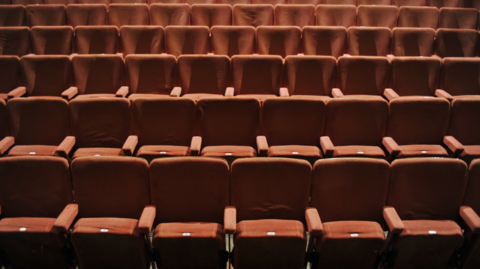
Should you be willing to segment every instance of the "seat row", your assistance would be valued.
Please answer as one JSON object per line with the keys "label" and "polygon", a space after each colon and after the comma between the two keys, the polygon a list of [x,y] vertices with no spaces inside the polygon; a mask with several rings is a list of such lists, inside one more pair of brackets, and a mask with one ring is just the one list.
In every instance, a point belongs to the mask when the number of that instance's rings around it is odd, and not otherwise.
{"label": "seat row", "polygon": [[[167,158],[156,160],[149,164],[140,158],[88,157],[76,159],[70,165],[64,159],[52,157],[12,157],[0,159],[0,204],[2,209],[0,223],[0,248],[3,265],[18,268],[75,268],[74,256],[81,268],[155,268],[154,260],[158,268],[225,268],[228,259],[237,268],[302,268],[311,261],[311,268],[372,268],[381,264],[386,268],[478,268],[480,217],[480,202],[478,198],[480,175],[480,161],[473,162],[469,167],[461,160],[437,158],[415,158],[394,161],[391,165],[383,160],[360,158],[342,158],[317,161],[313,168],[307,161],[284,158],[256,158],[236,160],[230,167],[224,160],[212,158]],[[230,247],[230,239],[233,235],[234,251]]]}

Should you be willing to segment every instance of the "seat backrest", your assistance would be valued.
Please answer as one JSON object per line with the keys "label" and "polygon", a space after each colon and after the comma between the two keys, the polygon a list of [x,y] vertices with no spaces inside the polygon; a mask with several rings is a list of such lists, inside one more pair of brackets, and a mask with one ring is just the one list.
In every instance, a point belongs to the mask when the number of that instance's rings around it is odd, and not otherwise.
{"label": "seat backrest", "polygon": [[243,159],[238,159],[233,162],[231,169],[231,205],[236,207],[237,211],[237,222],[245,220],[272,219],[290,219],[304,222],[305,209],[308,205],[310,191],[311,177],[311,166],[307,161],[294,159],[280,158],[247,158]]}
{"label": "seat backrest", "polygon": [[216,158],[177,157],[175,158],[163,158],[154,160],[150,165],[150,181],[152,205],[156,206],[156,217],[155,224],[167,222],[206,222],[223,224],[224,207],[229,205],[230,181],[228,164],[225,160]]}
{"label": "seat backrest", "polygon": [[478,25],[478,20],[479,14],[478,9],[472,8],[440,8],[439,28],[451,28],[468,29],[472,29],[476,30]]}
{"label": "seat backrest", "polygon": [[468,181],[465,195],[464,199],[463,204],[469,206],[476,212],[480,212],[480,200],[478,194],[480,186],[480,160],[478,159],[472,161],[469,167],[468,177]]}
{"label": "seat backrest", "polygon": [[261,55],[263,54],[268,55],[279,55],[283,57],[290,55],[297,55],[301,50],[301,28],[297,26],[260,26],[256,28],[257,34],[257,47],[257,53]]}
{"label": "seat backrest", "polygon": [[269,98],[265,100],[262,106],[261,119],[261,134],[266,136],[269,146],[284,145],[304,145],[319,146],[319,138],[324,135],[326,103],[321,99],[292,97],[278,98]]}
{"label": "seat backrest", "polygon": [[246,55],[236,55],[231,58],[232,74],[232,84],[235,91],[235,95],[242,94],[271,94],[278,95],[282,80],[283,61],[281,56],[266,55],[258,56],[254,55],[250,56]]}
{"label": "seat backrest", "polygon": [[329,96],[335,84],[336,70],[336,61],[334,57],[330,56],[289,56],[285,58],[284,84],[287,88],[290,95],[295,95],[299,96],[304,95],[312,95]]}
{"label": "seat backrest", "polygon": [[352,55],[384,56],[390,53],[390,42],[391,32],[389,28],[383,27],[350,27],[347,31],[347,35],[348,53]]}
{"label": "seat backrest", "polygon": [[140,26],[127,25],[120,27],[119,32],[120,32],[121,50],[123,53],[124,57],[130,54],[160,54],[164,52],[164,31],[163,27],[159,26]]}
{"label": "seat backrest", "polygon": [[387,84],[388,70],[389,64],[387,59],[383,57],[366,56],[346,57],[341,56],[338,60],[337,75],[337,88],[340,88],[345,95],[359,94],[362,95],[382,95]]}
{"label": "seat backrest", "polygon": [[165,29],[166,51],[168,54],[172,54],[177,57],[182,54],[207,54],[210,50],[210,45],[209,28],[206,26],[167,26]]}
{"label": "seat backrest", "polygon": [[75,99],[69,102],[70,117],[72,132],[76,139],[76,146],[81,148],[84,147],[104,147],[121,148],[128,136],[132,134],[132,123],[130,111],[130,101],[124,98],[113,98],[89,98]]}
{"label": "seat backrest", "polygon": [[37,5],[44,4],[44,1],[42,0],[12,0],[12,5],[24,5],[22,6],[30,5],[34,5],[39,4]]}
{"label": "seat backrest", "polygon": [[216,25],[232,25],[232,6],[227,4],[218,4],[195,4],[191,6],[191,25],[201,25],[206,26],[210,28]]}
{"label": "seat backrest", "polygon": [[83,4],[69,4],[66,9],[68,24],[73,27],[84,25],[107,25],[107,6],[104,4],[91,4],[87,5]]}
{"label": "seat backrest", "polygon": [[24,6],[20,5],[4,5],[0,6],[0,27],[11,26],[24,26],[26,22],[25,19],[25,11]]}
{"label": "seat backrest", "polygon": [[117,53],[118,49],[118,28],[115,26],[106,26],[77,26],[75,29],[75,52],[79,54],[113,54]]}
{"label": "seat backrest", "polygon": [[398,27],[392,30],[392,54],[396,56],[420,56],[429,57],[434,54],[435,34],[435,30],[430,28],[418,28],[408,27],[402,28]]}
{"label": "seat backrest", "polygon": [[397,26],[397,15],[398,9],[396,6],[386,5],[379,5],[381,6],[373,5],[359,5],[357,12],[357,26],[387,27],[391,29]]}
{"label": "seat backrest", "polygon": [[125,25],[150,25],[149,18],[149,8],[147,4],[109,4],[108,7],[108,16],[109,24],[114,25],[118,27]]}
{"label": "seat backrest", "polygon": [[388,86],[401,96],[434,96],[435,91],[438,87],[438,81],[440,72],[441,60],[433,57],[395,57],[391,62]]}
{"label": "seat backrest", "polygon": [[428,5],[430,6],[434,6],[438,8],[446,7],[450,7],[455,8],[459,6],[460,0],[428,0]]}
{"label": "seat backrest", "polygon": [[102,93],[111,94],[115,94],[121,86],[125,85],[125,67],[123,58],[118,55],[76,55],[72,60],[74,84],[78,89],[78,94],[98,94]]}
{"label": "seat backrest", "polygon": [[67,204],[73,203],[72,187],[70,177],[69,165],[67,160],[63,158],[42,156],[29,156],[25,157],[16,157],[0,158],[0,200],[0,204],[2,208],[2,218],[27,217],[42,217],[57,218]]}
{"label": "seat backrest", "polygon": [[29,55],[22,58],[20,61],[23,72],[24,83],[28,96],[61,96],[62,92],[71,87],[73,82],[72,77],[72,68],[70,58],[65,55]]}
{"label": "seat backrest", "polygon": [[229,145],[250,146],[255,147],[256,143],[256,137],[260,132],[260,103],[257,99],[251,98],[231,97],[233,98],[203,98],[198,101],[196,114],[197,120],[196,126],[198,135],[202,136],[202,146]]}
{"label": "seat backrest", "polygon": [[441,57],[473,57],[478,56],[478,39],[479,34],[476,30],[468,29],[446,29],[442,28],[437,30],[436,34],[437,38],[436,41],[436,54]]}
{"label": "seat backrest", "polygon": [[359,145],[380,146],[386,130],[388,111],[388,104],[385,100],[365,98],[364,99],[350,98],[333,98],[327,103],[326,110],[326,116],[325,135],[329,136],[335,146],[352,145]]}
{"label": "seat backrest", "polygon": [[318,5],[316,8],[316,26],[342,26],[346,28],[356,25],[356,8],[355,4],[351,5]]}
{"label": "seat backrest", "polygon": [[[16,56],[0,56],[0,94],[6,94],[13,90],[17,87],[23,85],[22,72],[19,58]],[[5,96],[1,99],[7,99]],[[1,35],[1,30],[0,33]]]}
{"label": "seat backrest", "polygon": [[337,58],[345,53],[346,49],[347,35],[347,31],[345,27],[341,26],[305,26],[303,29],[303,51],[305,55],[329,55],[333,56]]}
{"label": "seat backrest", "polygon": [[437,29],[439,17],[439,12],[436,7],[416,6],[403,6],[399,8],[398,17],[398,27],[421,27]]}
{"label": "seat backrest", "polygon": [[187,98],[176,99],[174,98],[150,98],[136,98],[132,103],[132,115],[134,123],[134,134],[138,136],[138,142],[139,146],[150,145],[167,145],[190,146],[192,137],[195,133],[195,112],[196,108],[194,100]]}
{"label": "seat backrest", "polygon": [[6,102],[2,99],[0,99],[0,139],[2,139],[7,136],[10,135],[8,123],[7,112],[6,106]]}
{"label": "seat backrest", "polygon": [[211,94],[217,94],[224,95],[226,89],[229,84],[230,66],[230,59],[225,55],[180,55],[178,58],[178,84],[182,89],[182,94],[194,94],[198,93]]}
{"label": "seat backrest", "polygon": [[31,52],[30,29],[29,27],[0,27],[0,40],[3,40],[0,44],[0,55],[15,55],[21,57]]}
{"label": "seat backrest", "polygon": [[451,106],[450,121],[447,133],[447,135],[451,135],[464,145],[480,145],[480,127],[477,123],[480,116],[480,98],[460,98],[452,100]]}
{"label": "seat backrest", "polygon": [[226,55],[230,57],[234,55],[241,54],[254,54],[256,50],[255,47],[255,28],[252,26],[214,26],[210,29],[211,35],[211,51],[216,54]]}
{"label": "seat backrest", "polygon": [[287,4],[277,4],[274,9],[275,17],[275,25],[284,26],[297,26],[302,28],[305,26],[311,26],[315,25],[315,5]]}
{"label": "seat backrest", "polygon": [[389,104],[389,114],[387,131],[386,136],[392,137],[399,145],[418,144],[442,144],[447,129],[449,113],[449,102],[445,99],[433,97],[428,98],[424,97],[405,97],[392,100]]}
{"label": "seat backrest", "polygon": [[235,4],[233,7],[233,25],[253,26],[254,27],[265,25],[274,25],[274,7],[269,4]]}
{"label": "seat backrest", "polygon": [[126,69],[126,77],[127,86],[129,86],[129,93],[160,94],[169,95],[174,86],[176,86],[177,76],[177,66],[175,57],[171,55],[138,55],[132,54],[125,57]]}
{"label": "seat backrest", "polygon": [[322,222],[343,221],[374,221],[379,223],[383,223],[382,210],[386,203],[389,182],[390,166],[388,162],[384,160],[369,158],[337,158],[333,159],[324,159],[316,162],[313,169],[311,197],[310,207],[316,207],[321,218]]}
{"label": "seat backrest", "polygon": [[480,95],[480,83],[479,79],[480,71],[480,58],[461,58],[447,58],[442,60],[441,75],[440,77],[439,88],[444,90],[454,96],[457,95]]}
{"label": "seat backrest", "polygon": [[150,196],[148,164],[146,160],[134,157],[111,157],[103,156],[101,157],[84,157],[73,160],[71,166],[73,187],[75,191],[75,201],[79,207],[78,218],[110,217],[139,219],[145,206],[150,204]]}
{"label": "seat backrest", "polygon": [[51,54],[58,55],[70,55],[73,51],[73,28],[70,26],[36,26],[31,28],[32,48],[33,53],[37,55]]}
{"label": "seat backrest", "polygon": [[171,3],[173,4],[152,3],[150,6],[150,25],[157,25],[165,27],[171,25],[190,25],[190,6],[187,4],[183,4],[179,3],[177,4]]}
{"label": "seat backrest", "polygon": [[410,6],[426,6],[427,4],[427,0],[392,0],[393,5],[396,5],[397,7]]}
{"label": "seat backrest", "polygon": [[459,220],[459,209],[462,204],[467,183],[467,165],[462,161],[458,159],[444,158],[407,158],[393,161],[391,166],[389,192],[387,198],[387,206],[393,206],[402,220]]}
{"label": "seat backrest", "polygon": [[65,5],[51,4],[43,4],[39,5],[27,5],[25,8],[26,19],[28,27],[39,26],[59,26],[67,24],[66,13],[66,9]]}

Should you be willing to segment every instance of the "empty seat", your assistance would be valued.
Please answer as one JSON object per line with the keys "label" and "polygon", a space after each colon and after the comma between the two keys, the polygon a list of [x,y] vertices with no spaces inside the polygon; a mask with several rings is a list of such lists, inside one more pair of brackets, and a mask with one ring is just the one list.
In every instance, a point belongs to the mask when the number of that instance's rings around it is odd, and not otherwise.
{"label": "empty seat", "polygon": [[478,9],[470,8],[440,8],[439,24],[439,28],[451,28],[468,29],[472,29],[476,30],[478,25],[478,20],[479,14]]}
{"label": "empty seat", "polygon": [[301,51],[301,28],[297,26],[258,26],[257,29],[257,37],[256,42],[257,53],[261,55],[263,54],[270,55],[279,55],[283,57],[290,55],[298,55]]}
{"label": "empty seat", "polygon": [[251,26],[255,27],[265,25],[274,25],[274,9],[272,5],[266,4],[246,4],[248,5],[242,4],[237,4],[233,6],[233,25],[238,25]]}
{"label": "empty seat", "polygon": [[343,55],[346,51],[347,35],[347,31],[345,27],[341,26],[305,26],[303,29],[303,35],[302,39],[303,43],[303,51],[305,55],[329,55],[333,56],[337,58]]}
{"label": "empty seat", "polygon": [[384,216],[389,227],[389,237],[392,253],[397,253],[394,264],[388,263],[385,267],[404,268],[448,268],[449,261],[456,248],[460,247],[463,242],[462,230],[457,223],[460,219],[459,212],[467,182],[466,175],[467,167],[464,161],[444,158],[409,158],[411,159],[396,160],[391,164],[390,183],[387,199],[387,206],[384,210]]}
{"label": "empty seat", "polygon": [[328,56],[289,56],[285,58],[284,85],[288,90],[290,96],[305,97],[313,97],[327,101],[335,84],[336,72],[336,61],[334,57]]}
{"label": "empty seat", "polygon": [[255,49],[255,28],[252,26],[214,26],[210,29],[211,35],[211,50],[213,54],[227,55],[230,57],[234,55],[241,54],[254,54],[256,50]]}
{"label": "empty seat", "polygon": [[49,5],[46,4],[42,5],[27,5],[25,9],[27,25],[31,27],[36,26],[59,26],[67,24],[66,13],[66,9],[65,5],[53,5],[55,4]]}
{"label": "empty seat", "polygon": [[187,4],[163,4],[158,3],[150,5],[150,25],[157,25],[165,27],[171,25],[190,25],[190,6]]}
{"label": "empty seat", "polygon": [[74,51],[72,50],[73,44],[73,28],[70,26],[36,26],[31,28],[32,50],[34,54],[41,55],[48,54],[65,55],[69,55]]}
{"label": "empty seat", "polygon": [[316,26],[342,26],[346,28],[356,25],[356,7],[353,5],[318,5],[316,8]]}
{"label": "empty seat", "polygon": [[441,57],[474,57],[478,56],[478,33],[476,30],[468,29],[438,29],[436,33],[436,54]]}
{"label": "empty seat", "polygon": [[392,4],[398,6],[396,7],[411,6],[426,6],[427,4],[427,0],[392,0]]}
{"label": "empty seat", "polygon": [[479,9],[480,7],[480,2],[476,0],[462,0],[464,1],[460,1],[460,7],[471,8],[475,8]]}
{"label": "empty seat", "polygon": [[391,29],[397,26],[397,16],[398,8],[394,6],[386,6],[388,5],[383,6],[359,5],[357,13],[357,26],[364,26],[383,27],[387,27]]}
{"label": "empty seat", "polygon": [[388,108],[388,104],[385,100],[365,98],[335,98],[328,101],[326,109],[326,115],[325,136],[321,138],[320,143],[325,157],[366,157],[385,158],[385,154],[381,147],[387,124]]}
{"label": "empty seat", "polygon": [[478,78],[480,71],[480,59],[474,58],[447,58],[442,60],[441,78],[440,76],[439,87],[435,94],[439,97],[443,97],[449,99],[460,97],[469,97],[480,96],[480,83]]}
{"label": "empty seat", "polygon": [[455,8],[459,6],[459,4],[460,0],[428,0],[428,5],[430,6],[434,6],[438,8],[447,7],[455,7]]}
{"label": "empty seat", "polygon": [[126,56],[130,54],[160,54],[164,52],[164,31],[163,27],[159,26],[138,26],[126,25],[119,28],[121,29],[119,31],[123,55]]}
{"label": "empty seat", "polygon": [[152,244],[155,252],[159,253],[157,263],[167,268],[190,268],[194,267],[215,268],[224,268],[226,264],[225,237],[223,225],[224,210],[229,204],[229,167],[224,160],[209,158],[179,158],[157,159],[150,164],[150,175],[152,204],[156,207],[157,217],[154,222],[156,226]]}
{"label": "empty seat", "polygon": [[107,6],[104,4],[91,4],[87,5],[83,4],[69,4],[66,9],[68,24],[73,27],[85,25],[107,25]]}
{"label": "empty seat", "polygon": [[227,4],[195,4],[191,6],[191,25],[202,25],[210,27],[217,25],[232,25],[232,7]]}
{"label": "empty seat", "polygon": [[286,5],[282,4],[279,4],[275,6],[274,14],[275,12],[275,25],[284,26],[297,26],[302,28],[305,26],[311,26],[315,25],[315,7],[312,5],[308,5],[290,4]]}
{"label": "empty seat", "polygon": [[415,28],[411,27],[407,28],[402,28],[398,27],[392,30],[392,54],[395,56],[420,56],[429,57],[435,54],[434,48],[435,42],[435,30],[430,28]]}
{"label": "empty seat", "polygon": [[31,5],[37,5],[44,4],[44,1],[42,0],[12,0],[12,5],[24,5],[22,6]]}
{"label": "empty seat", "polygon": [[347,31],[347,35],[348,53],[351,55],[358,55],[381,56],[385,56],[390,53],[390,40],[391,32],[389,28],[383,27],[350,27]]}
{"label": "empty seat", "polygon": [[73,254],[67,245],[67,236],[71,225],[77,213],[77,208],[73,201],[72,189],[68,162],[64,159],[53,157],[30,156],[26,157],[0,158],[0,172],[2,176],[0,180],[0,204],[2,208],[2,218],[0,222],[0,245],[3,250],[2,262],[6,266],[29,268],[58,268],[67,269],[73,260],[66,260],[65,257]]}
{"label": "empty seat", "polygon": [[149,9],[147,4],[110,4],[108,7],[108,19],[110,25],[114,25],[118,27],[125,25],[149,25]]}
{"label": "empty seat", "polygon": [[11,26],[24,26],[26,22],[25,19],[25,11],[23,6],[21,5],[4,5],[0,6],[0,27]]}
{"label": "empty seat", "polygon": [[84,268],[108,267],[113,268],[138,268],[147,269],[150,265],[147,255],[147,240],[151,227],[150,219],[155,218],[155,208],[150,206],[148,163],[144,160],[138,158],[100,157],[88,157],[74,160],[71,165],[73,187],[75,191],[75,201],[78,205],[78,219],[74,225],[71,238],[80,266]]}
{"label": "empty seat", "polygon": [[[311,200],[311,207],[317,210],[323,226],[322,234],[316,235],[316,252],[320,254],[318,259],[313,264],[312,268],[373,268],[385,244],[384,232],[381,226],[383,223],[382,210],[387,198],[390,168],[388,163],[384,160],[361,158],[338,158],[317,161],[314,166],[312,181]],[[355,210],[343,210],[348,207]]]}
{"label": "empty seat", "polygon": [[448,157],[449,155],[446,149],[442,146],[447,129],[449,113],[449,103],[446,99],[431,97],[401,97],[390,101],[389,106],[389,115],[386,136],[383,143],[392,158],[416,157]]}
{"label": "empty seat", "polygon": [[114,54],[118,52],[118,28],[115,26],[77,26],[75,29],[75,37],[74,41],[75,47],[75,52],[79,54]]}
{"label": "empty seat", "polygon": [[30,29],[27,27],[0,27],[0,40],[3,40],[0,44],[0,55],[15,55],[21,57],[31,52]]}
{"label": "empty seat", "polygon": [[130,112],[130,101],[123,98],[107,98],[93,98],[73,99],[69,104],[72,132],[76,139],[75,152],[72,158],[91,156],[114,156],[133,155],[136,144],[136,138],[134,137],[127,139],[132,133],[132,122]]}
{"label": "empty seat", "polygon": [[[225,224],[227,234],[234,234],[234,253],[233,264],[236,269],[251,268],[261,265],[266,268],[303,268],[305,259],[305,252],[307,241],[305,234],[304,222],[309,199],[310,187],[311,167],[307,161],[279,158],[253,158],[235,161],[232,165],[231,182],[231,207],[227,207],[227,211],[233,211]],[[311,220],[307,218],[307,223]]]}
{"label": "empty seat", "polygon": [[421,27],[437,29],[439,17],[439,12],[437,8],[433,7],[423,7],[425,6],[417,7],[407,6],[403,6],[399,8],[398,17],[398,27]]}
{"label": "empty seat", "polygon": [[166,51],[168,54],[172,54],[177,57],[182,54],[207,54],[210,49],[209,32],[209,28],[206,26],[167,26],[165,29]]}
{"label": "empty seat", "polygon": [[0,99],[5,101],[10,98],[22,96],[26,91],[25,87],[21,87],[23,86],[22,70],[20,64],[19,58],[16,56],[0,56]]}
{"label": "empty seat", "polygon": [[[259,134],[260,128],[260,102],[252,98],[203,98],[198,101],[197,106],[197,133],[201,138],[201,151],[199,155],[209,157],[223,157],[230,163],[236,158],[257,156],[256,145],[256,138]],[[195,155],[196,151],[191,154]],[[200,148],[198,144],[197,149]]]}

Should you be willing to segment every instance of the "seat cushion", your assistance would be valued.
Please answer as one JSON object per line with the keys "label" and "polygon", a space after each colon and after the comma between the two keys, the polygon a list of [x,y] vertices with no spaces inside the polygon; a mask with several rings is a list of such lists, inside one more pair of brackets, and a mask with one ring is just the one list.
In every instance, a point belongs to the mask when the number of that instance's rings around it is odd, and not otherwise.
{"label": "seat cushion", "polygon": [[56,220],[55,218],[38,218],[22,217],[17,218],[5,218],[0,220],[0,233],[11,233],[15,232],[32,233],[54,233],[57,231],[54,229],[52,229],[54,224]]}
{"label": "seat cushion", "polygon": [[40,145],[19,145],[12,147],[8,153],[8,156],[25,156],[29,155],[46,156],[59,156],[56,154],[56,150],[58,146]]}
{"label": "seat cushion", "polygon": [[384,158],[386,157],[384,152],[380,147],[376,146],[368,146],[350,145],[348,146],[335,146],[334,149],[333,157],[365,157]]}
{"label": "seat cushion", "polygon": [[74,159],[75,158],[89,156],[124,156],[124,153],[122,149],[118,148],[80,148],[75,151],[75,152],[72,158]]}
{"label": "seat cushion", "polygon": [[81,99],[86,98],[107,98],[116,97],[116,94],[79,94],[81,95],[77,95],[75,98]]}
{"label": "seat cushion", "polygon": [[268,154],[269,157],[295,157],[300,156],[311,157],[315,157],[319,158],[322,156],[321,152],[319,148],[315,146],[295,145],[283,145],[281,146],[273,146],[269,147]]}
{"label": "seat cushion", "polygon": [[204,148],[203,147],[201,154],[201,156],[212,157],[234,157],[238,158],[243,157],[253,157],[257,156],[256,150],[252,147],[248,146],[208,146]]}
{"label": "seat cushion", "polygon": [[298,269],[303,268],[306,248],[306,239],[304,226],[300,221],[292,220],[286,220],[269,219],[265,220],[251,220],[238,223],[234,241],[234,268],[282,268]]}
{"label": "seat cushion", "polygon": [[136,156],[138,157],[142,157],[150,161],[155,158],[163,157],[180,156],[189,156],[190,154],[190,148],[185,146],[158,145],[148,145],[146,146],[142,146],[138,151]]}
{"label": "seat cushion", "polygon": [[470,162],[474,159],[479,158],[480,158],[480,145],[464,145],[464,150],[460,156],[462,159],[469,163]]}
{"label": "seat cushion", "polygon": [[153,248],[159,250],[162,267],[167,268],[218,268],[220,252],[225,249],[225,237],[222,225],[215,223],[164,223],[157,225],[153,238]]}
{"label": "seat cushion", "polygon": [[402,145],[400,146],[399,146],[401,151],[398,155],[398,158],[407,157],[448,157],[448,153],[446,149],[439,145]]}

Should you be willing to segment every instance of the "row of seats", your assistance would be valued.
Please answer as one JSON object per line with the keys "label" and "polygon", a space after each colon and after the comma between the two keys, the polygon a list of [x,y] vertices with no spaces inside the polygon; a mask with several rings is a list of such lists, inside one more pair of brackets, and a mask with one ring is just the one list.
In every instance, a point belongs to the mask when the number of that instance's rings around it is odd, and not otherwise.
{"label": "row of seats", "polygon": [[153,4],[149,6],[145,4],[112,4],[108,6],[101,4],[71,4],[66,7],[62,5],[29,5],[25,7],[18,5],[0,6],[0,26],[54,26],[69,25],[73,27],[84,25],[104,25],[108,24],[120,27],[124,25],[159,25],[165,27],[169,25],[201,25],[211,27],[217,25],[245,25],[257,27],[263,25],[296,26],[342,26],[347,28],[352,26],[397,27],[412,27],[478,29],[479,10],[472,8],[403,7],[399,9],[395,6],[376,6],[360,5],[358,8],[352,5],[292,5],[279,5],[275,6],[262,4],[254,5],[236,5],[232,7],[226,4],[195,4],[190,7],[188,4]]}
{"label": "row of seats", "polygon": [[[313,167],[306,161],[283,158],[256,158],[236,160],[231,166],[221,159],[184,157],[154,160],[150,165],[140,158],[88,157],[76,159],[70,164],[59,157],[11,157],[0,159],[0,203],[2,210],[0,225],[0,247],[3,264],[16,268],[75,268],[73,249],[80,268],[155,268],[154,260],[159,268],[225,268],[228,259],[236,269],[253,268],[303,268],[306,263],[312,263],[311,268],[374,268],[381,263],[386,268],[452,268],[473,269],[479,267],[480,201],[478,197],[480,176],[480,161],[474,161],[469,169],[463,161],[453,159],[415,158],[394,161],[391,165],[382,159],[343,158],[317,161]],[[225,247],[233,234],[234,248]],[[154,229],[152,240],[149,234]]]}

